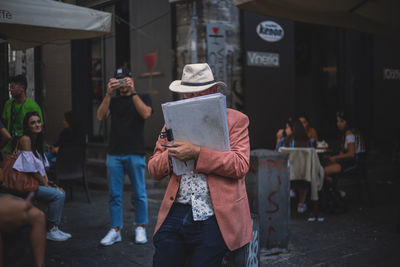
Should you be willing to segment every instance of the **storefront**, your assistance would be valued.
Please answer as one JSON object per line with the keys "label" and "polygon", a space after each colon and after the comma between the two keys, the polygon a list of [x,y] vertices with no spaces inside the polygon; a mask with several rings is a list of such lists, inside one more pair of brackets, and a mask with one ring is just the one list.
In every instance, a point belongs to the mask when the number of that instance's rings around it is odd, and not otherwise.
{"label": "storefront", "polygon": [[[318,130],[320,139],[331,141],[337,139],[336,122],[336,112],[340,110],[349,113],[355,126],[368,135],[372,135],[371,127],[374,123],[373,113],[374,107],[373,92],[380,89],[374,87],[374,53],[374,35],[356,31],[312,24],[300,23],[243,11],[243,56],[246,60],[244,67],[245,111],[252,119],[250,130],[253,148],[265,147],[273,148],[275,144],[275,134],[278,129],[283,128],[288,118],[301,113],[307,113],[313,126]],[[386,43],[392,42],[387,39]]]}
{"label": "storefront", "polygon": [[[46,125],[46,142],[50,144],[54,142],[62,128],[63,114],[67,111],[72,110],[79,116],[82,133],[87,136],[90,143],[96,143],[106,147],[109,135],[110,121],[101,122],[96,119],[97,109],[104,96],[108,80],[114,76],[114,72],[117,66],[125,66],[131,69],[134,77],[137,92],[150,94],[153,102],[153,115],[146,124],[146,145],[150,150],[163,124],[161,108],[160,104],[169,100],[173,97],[167,89],[171,80],[173,53],[171,49],[171,29],[170,6],[168,2],[148,1],[144,3],[140,1],[88,0],[79,0],[74,3],[80,6],[113,13],[112,32],[101,37],[68,41],[61,41],[51,42],[23,52],[16,52],[9,49],[7,44],[0,44],[0,55],[4,60],[1,67],[5,70],[10,69],[10,75],[24,73],[33,79],[28,86],[28,94],[40,104],[45,115]],[[2,104],[8,97],[8,77],[4,76],[1,81]],[[153,66],[149,69],[144,59],[147,54],[152,54]],[[8,75],[8,71],[1,71],[2,75]],[[24,62],[24,67],[19,66],[19,62]]]}
{"label": "storefront", "polygon": [[[72,109],[80,115],[83,129],[88,135],[89,142],[107,145],[109,136],[110,124],[109,120],[101,122],[97,120],[97,109],[104,97],[108,80],[114,76],[115,69],[121,65],[131,69],[135,83],[135,87],[138,93],[150,94],[153,105],[153,116],[146,122],[145,131],[145,139],[146,147],[151,150],[163,124],[163,119],[161,109],[161,103],[171,100],[172,95],[167,88],[172,79],[172,68],[173,54],[171,48],[171,29],[170,6],[167,2],[162,4],[157,1],[147,1],[143,3],[139,1],[77,1],[77,4],[110,12],[114,14],[113,33],[103,37],[94,39],[71,41],[71,75]],[[149,57],[151,55],[153,66],[146,65],[145,57]]]}

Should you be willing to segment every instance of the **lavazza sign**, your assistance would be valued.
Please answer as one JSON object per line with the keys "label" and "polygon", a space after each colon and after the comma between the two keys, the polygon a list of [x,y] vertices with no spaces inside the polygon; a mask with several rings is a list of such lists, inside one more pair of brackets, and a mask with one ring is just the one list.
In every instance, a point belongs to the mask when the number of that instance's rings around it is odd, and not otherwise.
{"label": "lavazza sign", "polygon": [[280,40],[284,37],[284,31],[282,27],[277,23],[273,21],[263,21],[257,25],[256,31],[259,37],[265,41],[270,42],[276,42]]}

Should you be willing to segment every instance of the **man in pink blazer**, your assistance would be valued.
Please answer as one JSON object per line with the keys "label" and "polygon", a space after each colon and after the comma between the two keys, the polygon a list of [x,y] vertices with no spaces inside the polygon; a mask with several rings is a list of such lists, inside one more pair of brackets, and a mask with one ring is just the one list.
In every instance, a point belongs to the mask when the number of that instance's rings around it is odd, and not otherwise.
{"label": "man in pink blazer", "polygon": [[[153,155],[148,163],[149,173],[156,180],[171,176],[159,212],[153,240],[156,249],[153,260],[153,267],[163,266],[174,267],[184,266],[186,262],[191,266],[220,266],[223,256],[229,250],[235,250],[247,244],[252,238],[252,228],[249,207],[244,178],[249,169],[249,161],[250,151],[248,131],[249,120],[247,116],[235,110],[227,109],[227,114],[230,144],[231,148],[229,152],[221,152],[198,146],[189,142],[175,141],[172,147],[166,148],[161,145],[169,145],[167,140],[159,138],[156,144]],[[169,88],[172,92],[182,93],[188,98],[216,93],[219,85],[226,86],[221,82],[215,82],[210,68],[207,63],[186,65],[183,71],[182,80],[172,82]],[[169,157],[174,157],[183,161],[192,159],[196,160],[195,168],[193,172],[178,176],[172,172]]]}

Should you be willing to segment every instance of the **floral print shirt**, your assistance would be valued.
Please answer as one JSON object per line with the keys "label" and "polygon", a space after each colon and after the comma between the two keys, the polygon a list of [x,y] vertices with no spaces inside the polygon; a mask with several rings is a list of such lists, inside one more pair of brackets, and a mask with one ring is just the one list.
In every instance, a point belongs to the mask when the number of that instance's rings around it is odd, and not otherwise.
{"label": "floral print shirt", "polygon": [[192,206],[193,220],[196,221],[203,221],[214,215],[213,208],[206,178],[204,174],[190,172],[190,173],[182,175],[180,182],[179,190],[175,201],[184,204],[189,204]]}

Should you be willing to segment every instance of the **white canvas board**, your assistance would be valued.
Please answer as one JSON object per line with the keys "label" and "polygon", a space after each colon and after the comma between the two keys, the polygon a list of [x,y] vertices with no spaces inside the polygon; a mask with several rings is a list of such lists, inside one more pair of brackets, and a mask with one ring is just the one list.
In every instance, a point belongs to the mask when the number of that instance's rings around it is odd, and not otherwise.
{"label": "white canvas board", "polygon": [[[167,129],[172,129],[173,136],[175,141],[187,141],[197,145],[218,151],[230,151],[229,137],[226,108],[226,97],[219,93],[214,94],[187,99],[177,101],[169,102],[162,104],[162,108]],[[182,162],[172,157],[173,170],[175,174],[180,175],[193,171],[194,167],[194,160]]]}

